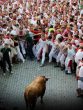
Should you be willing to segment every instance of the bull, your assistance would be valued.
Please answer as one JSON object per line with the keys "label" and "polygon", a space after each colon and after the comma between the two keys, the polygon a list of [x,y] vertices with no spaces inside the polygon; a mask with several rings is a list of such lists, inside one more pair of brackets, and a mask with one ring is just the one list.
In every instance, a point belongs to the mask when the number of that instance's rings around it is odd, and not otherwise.
{"label": "bull", "polygon": [[41,101],[40,99],[41,105],[43,102],[43,97],[45,93],[46,87],[46,82],[47,82],[49,78],[47,78],[44,76],[39,76],[37,77],[33,80],[31,84],[28,85],[25,89],[24,93],[24,97],[26,104],[27,109],[30,108],[30,110],[34,110],[36,105],[37,100],[40,96]]}

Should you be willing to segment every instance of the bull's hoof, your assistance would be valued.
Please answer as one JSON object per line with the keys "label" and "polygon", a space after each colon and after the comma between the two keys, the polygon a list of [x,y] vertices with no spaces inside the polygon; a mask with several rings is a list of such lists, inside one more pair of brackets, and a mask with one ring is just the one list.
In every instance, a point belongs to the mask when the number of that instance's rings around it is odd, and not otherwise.
{"label": "bull's hoof", "polygon": [[18,110],[18,107],[14,107],[13,110]]}
{"label": "bull's hoof", "polygon": [[42,99],[40,102],[42,105],[44,103]]}
{"label": "bull's hoof", "polygon": [[77,91],[77,97],[81,97],[81,89],[79,88],[75,90]]}

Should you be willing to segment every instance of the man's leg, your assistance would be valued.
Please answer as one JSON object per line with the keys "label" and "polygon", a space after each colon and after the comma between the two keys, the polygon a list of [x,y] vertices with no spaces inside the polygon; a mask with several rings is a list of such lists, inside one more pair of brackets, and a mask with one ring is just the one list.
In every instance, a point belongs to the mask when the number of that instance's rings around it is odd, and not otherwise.
{"label": "man's leg", "polygon": [[44,66],[45,58],[46,52],[46,48],[43,48],[42,55],[41,67]]}
{"label": "man's leg", "polygon": [[4,76],[6,72],[6,60],[4,58],[2,61],[3,70]]}
{"label": "man's leg", "polygon": [[64,70],[65,68],[64,69],[65,65],[65,55],[63,53],[60,58],[61,70]]}
{"label": "man's leg", "polygon": [[9,58],[7,58],[6,61],[8,63],[9,69],[10,74],[12,70],[11,62]]}
{"label": "man's leg", "polygon": [[59,67],[60,65],[59,66],[60,60],[60,58],[62,54],[63,53],[59,52],[57,57],[56,60],[57,65],[56,63],[55,67]]}
{"label": "man's leg", "polygon": [[51,49],[50,53],[49,54],[49,64],[52,60],[52,58],[54,54],[54,49]]}
{"label": "man's leg", "polygon": [[42,49],[43,48],[40,48],[37,53],[37,60],[40,60],[41,59]]}
{"label": "man's leg", "polygon": [[22,60],[23,64],[25,61],[25,60],[21,52],[20,53],[20,49],[18,45],[17,48],[16,46],[18,58]]}

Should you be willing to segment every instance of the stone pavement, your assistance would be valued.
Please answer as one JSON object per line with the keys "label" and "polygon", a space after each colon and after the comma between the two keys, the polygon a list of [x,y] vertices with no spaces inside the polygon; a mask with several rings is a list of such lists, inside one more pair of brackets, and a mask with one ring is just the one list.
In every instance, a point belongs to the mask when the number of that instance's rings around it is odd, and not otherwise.
{"label": "stone pavement", "polygon": [[51,78],[49,80],[47,83],[47,86],[46,91],[44,97],[44,104],[41,105],[39,101],[40,101],[39,98],[36,106],[36,110],[40,110],[40,108],[44,110],[52,109],[57,110],[62,110],[62,109],[66,110],[68,109],[73,110],[77,109],[79,110],[83,110],[83,100],[82,98],[78,98],[76,95],[77,82],[74,74],[70,75],[66,75],[63,71],[60,70],[60,68],[54,68],[54,64],[49,64],[47,63],[45,67],[40,67],[40,65],[39,63],[35,61],[30,61],[28,60],[24,63],[16,64],[13,66],[13,70],[14,72],[11,76],[8,72],[5,77],[4,75],[3,77],[2,71],[0,71],[0,107],[6,106],[5,107],[9,110],[26,110],[25,102],[24,99],[23,95],[26,84],[27,86],[30,82],[31,83],[35,76],[42,75],[44,75]]}

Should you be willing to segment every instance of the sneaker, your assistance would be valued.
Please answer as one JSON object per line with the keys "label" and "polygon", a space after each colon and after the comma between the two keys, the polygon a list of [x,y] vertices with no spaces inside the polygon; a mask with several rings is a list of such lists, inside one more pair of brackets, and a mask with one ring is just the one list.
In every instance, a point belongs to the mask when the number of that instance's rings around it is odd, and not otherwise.
{"label": "sneaker", "polygon": [[4,77],[6,74],[7,73],[3,73]]}
{"label": "sneaker", "polygon": [[6,67],[7,73],[9,71],[8,67],[7,69]]}
{"label": "sneaker", "polygon": [[68,72],[69,71],[65,70],[65,74],[68,74]]}
{"label": "sneaker", "polygon": [[54,67],[59,67],[59,65],[54,65]]}
{"label": "sneaker", "polygon": [[8,73],[12,74],[15,72],[12,71]]}
{"label": "sneaker", "polygon": [[22,62],[25,63],[25,60]]}
{"label": "sneaker", "polygon": [[65,72],[65,74],[70,75],[73,73]]}
{"label": "sneaker", "polygon": [[25,63],[25,60],[21,61],[24,63]]}
{"label": "sneaker", "polygon": [[53,66],[55,67],[59,67],[59,63],[57,63]]}
{"label": "sneaker", "polygon": [[65,67],[61,67],[61,71],[65,70]]}
{"label": "sneaker", "polygon": [[40,67],[44,67],[44,64],[41,64]]}

